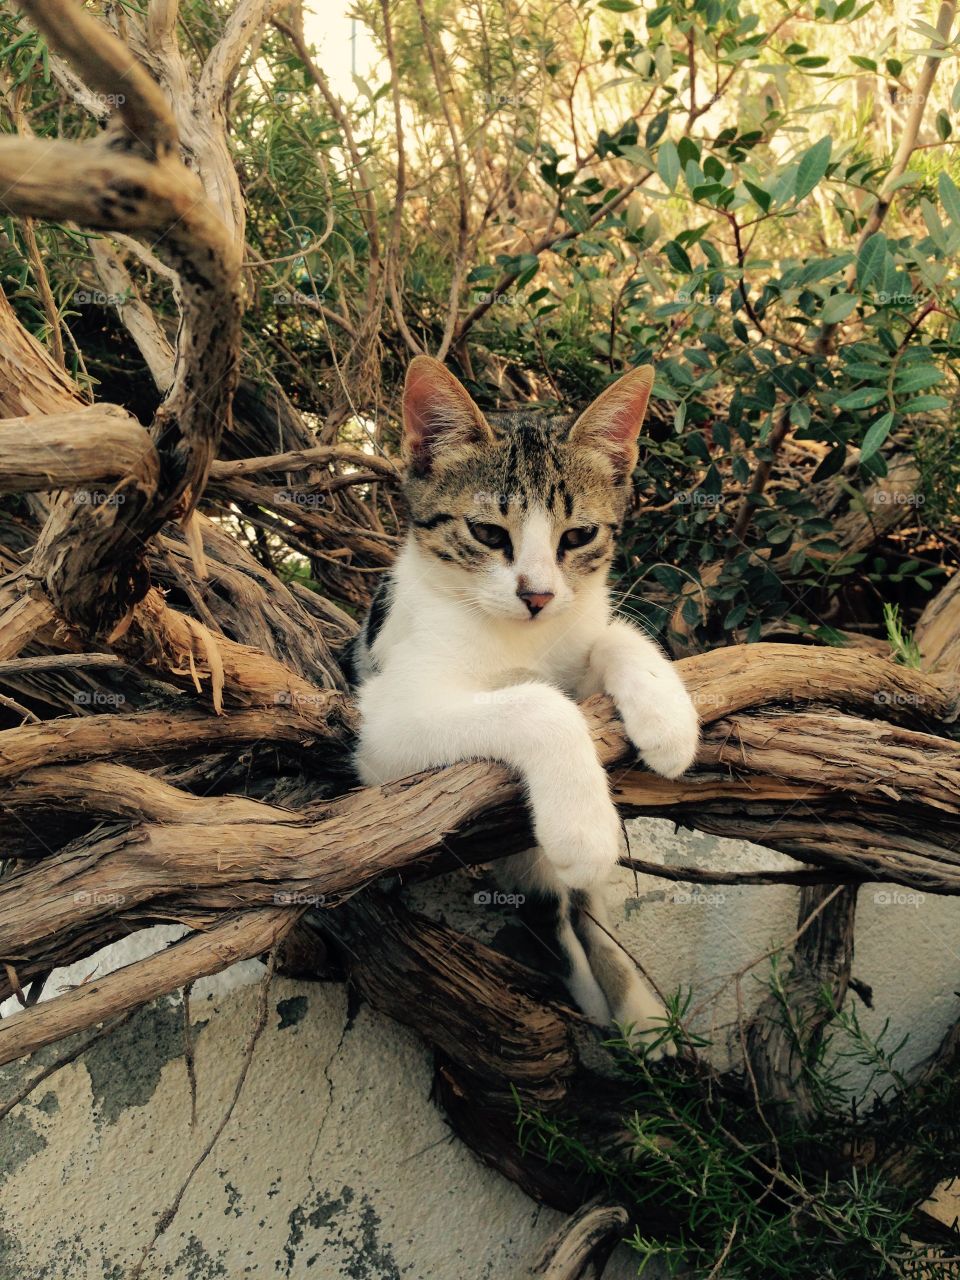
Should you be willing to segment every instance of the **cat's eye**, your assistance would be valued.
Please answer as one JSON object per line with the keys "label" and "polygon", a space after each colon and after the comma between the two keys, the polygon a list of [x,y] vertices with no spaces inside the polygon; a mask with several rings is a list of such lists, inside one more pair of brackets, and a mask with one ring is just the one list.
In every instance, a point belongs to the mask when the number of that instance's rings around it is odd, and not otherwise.
{"label": "cat's eye", "polygon": [[567,550],[580,548],[593,541],[598,532],[598,525],[569,528],[561,536],[559,545],[561,550]]}
{"label": "cat's eye", "polygon": [[503,550],[509,549],[511,545],[510,536],[506,529],[498,525],[467,520],[467,525],[472,536],[483,545],[492,549]]}

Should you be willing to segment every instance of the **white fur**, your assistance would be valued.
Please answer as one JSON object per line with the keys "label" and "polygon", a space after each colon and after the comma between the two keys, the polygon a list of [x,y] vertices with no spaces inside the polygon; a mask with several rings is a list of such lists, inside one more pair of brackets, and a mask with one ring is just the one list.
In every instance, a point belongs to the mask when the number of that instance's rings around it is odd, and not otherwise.
{"label": "white fur", "polygon": [[[625,621],[612,618],[603,571],[568,583],[556,556],[557,533],[545,511],[532,511],[522,524],[512,564],[498,557],[481,573],[448,566],[425,553],[409,538],[394,570],[391,607],[371,652],[361,663],[360,707],[362,724],[356,763],[365,784],[381,784],[427,768],[473,759],[492,759],[509,765],[524,779],[539,848],[509,860],[501,869],[520,888],[552,892],[561,902],[559,943],[570,964],[567,987],[587,1016],[603,1024],[612,1019],[639,1035],[663,1027],[663,1006],[607,931],[603,891],[624,849],[622,826],[577,700],[603,690],[614,699],[628,734],[651,769],[676,778],[693,762],[698,742],[698,721],[692,702],[669,661],[649,638]],[[588,890],[585,941],[579,940],[568,918],[571,889]],[[529,589],[555,596],[534,618],[516,594],[521,576]],[[621,976],[616,1002],[609,1002],[595,974],[612,963]]]}
{"label": "white fur", "polygon": [[[440,564],[409,539],[395,567],[392,606],[371,653],[376,667],[359,691],[362,725],[356,763],[365,784],[381,784],[427,768],[470,759],[497,759],[515,769],[525,781],[538,845],[563,885],[584,889],[606,880],[622,853],[622,826],[582,715],[574,700],[601,690],[612,695],[630,737],[651,769],[675,778],[693,762],[698,740],[697,717],[690,698],[668,660],[651,640],[625,621],[612,619],[602,572],[593,575],[575,590],[562,577],[547,513],[534,512],[525,522],[514,561],[479,576]],[[538,591],[554,591],[555,598],[533,619],[515,593],[520,575]]]}

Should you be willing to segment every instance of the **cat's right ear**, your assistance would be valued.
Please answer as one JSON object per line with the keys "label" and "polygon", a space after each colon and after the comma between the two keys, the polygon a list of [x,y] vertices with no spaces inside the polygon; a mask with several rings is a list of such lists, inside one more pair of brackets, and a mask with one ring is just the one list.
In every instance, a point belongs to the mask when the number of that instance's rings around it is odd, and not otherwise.
{"label": "cat's right ear", "polygon": [[493,435],[481,412],[460,382],[436,359],[423,355],[414,358],[407,371],[403,395],[403,454],[412,471],[418,474],[428,473],[435,457],[444,450],[492,440]]}

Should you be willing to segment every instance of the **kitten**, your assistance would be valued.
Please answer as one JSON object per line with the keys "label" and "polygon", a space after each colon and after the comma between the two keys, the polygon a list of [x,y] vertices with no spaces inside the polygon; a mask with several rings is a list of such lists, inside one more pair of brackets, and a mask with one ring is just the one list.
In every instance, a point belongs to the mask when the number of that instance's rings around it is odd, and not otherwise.
{"label": "kitten", "polygon": [[671,779],[685,772],[697,754],[698,718],[690,698],[667,658],[645,634],[611,614],[606,577],[628,501],[640,430],[655,373],[650,365],[632,370],[611,386],[577,419],[520,413],[484,416],[463,387],[438,361],[421,355],[409,367],[403,397],[403,437],[410,529],[400,557],[379,591],[349,656],[357,679],[362,728],[355,762],[366,785],[382,784],[418,771],[470,759],[501,760],[525,781],[538,848],[505,861],[510,883],[525,896],[526,923],[542,938],[549,927],[568,989],[580,1008],[595,1021],[647,1031],[663,1019],[663,1008],[620,947],[607,935],[603,892],[624,849],[622,825],[576,699],[603,691],[611,695],[632,741],[649,767]]}

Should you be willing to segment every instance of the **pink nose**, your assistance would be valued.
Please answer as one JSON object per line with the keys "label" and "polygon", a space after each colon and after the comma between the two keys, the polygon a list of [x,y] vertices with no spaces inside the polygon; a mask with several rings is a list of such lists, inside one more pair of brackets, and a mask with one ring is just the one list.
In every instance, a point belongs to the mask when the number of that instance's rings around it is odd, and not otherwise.
{"label": "pink nose", "polygon": [[519,598],[523,600],[530,612],[531,616],[536,616],[554,597],[554,593],[550,592],[538,592],[525,590],[517,592]]}

